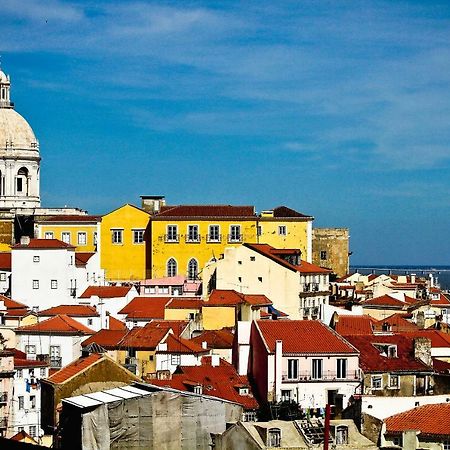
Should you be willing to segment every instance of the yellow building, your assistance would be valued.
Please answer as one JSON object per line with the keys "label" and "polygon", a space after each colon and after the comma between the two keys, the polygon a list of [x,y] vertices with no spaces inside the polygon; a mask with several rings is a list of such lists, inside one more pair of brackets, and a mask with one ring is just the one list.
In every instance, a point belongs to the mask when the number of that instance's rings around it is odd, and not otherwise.
{"label": "yellow building", "polygon": [[[269,211],[263,211],[262,215],[257,215],[253,206],[207,205],[194,205],[166,206],[162,197],[151,197],[143,196],[143,208],[151,212],[151,258],[147,271],[147,278],[155,278],[167,276],[183,275],[190,279],[201,278],[201,271],[208,261],[219,258],[224,254],[225,248],[238,246],[244,243],[266,243],[277,248],[295,248],[301,250],[303,259],[310,261],[312,254],[312,225],[313,217],[302,214],[286,207],[279,207]],[[156,200],[158,207],[153,207]]]}
{"label": "yellow building", "polygon": [[105,270],[105,279],[114,281],[125,280],[140,280],[145,278],[147,262],[151,250],[147,242],[149,242],[148,238],[149,214],[145,211],[130,204],[126,204],[121,207],[103,216],[100,227],[100,262],[101,268]]}
{"label": "yellow building", "polygon": [[98,239],[100,228],[101,216],[85,215],[51,215],[47,216],[40,216],[35,218],[35,237],[42,239],[57,239],[75,246],[77,252],[95,252],[98,248]]}

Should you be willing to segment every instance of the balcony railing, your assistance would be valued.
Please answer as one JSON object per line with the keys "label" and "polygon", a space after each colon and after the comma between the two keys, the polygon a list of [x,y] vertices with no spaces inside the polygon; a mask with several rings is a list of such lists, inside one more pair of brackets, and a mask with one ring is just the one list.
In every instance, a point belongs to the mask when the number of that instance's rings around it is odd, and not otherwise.
{"label": "balcony railing", "polygon": [[220,243],[222,239],[222,235],[215,236],[207,235],[205,237],[207,243]]}
{"label": "balcony railing", "polygon": [[329,381],[356,381],[360,380],[360,373],[358,369],[354,371],[348,371],[344,374],[339,374],[336,372],[332,372],[328,371],[321,374],[321,377],[313,377],[313,374],[310,372],[299,372],[296,377],[288,377],[288,372],[282,373],[282,381],[289,382],[306,382]]}
{"label": "balcony railing", "polygon": [[228,243],[242,243],[243,239],[243,235],[242,234],[238,235],[232,234],[228,234],[227,237]]}
{"label": "balcony railing", "polygon": [[52,368],[61,368],[62,366],[62,357],[50,357],[49,361],[51,369]]}
{"label": "balcony railing", "polygon": [[164,238],[165,243],[177,243],[179,242],[180,236],[179,234],[170,234],[168,235],[166,234],[165,233]]}
{"label": "balcony railing", "polygon": [[185,242],[188,243],[200,243],[201,241],[201,237],[200,235],[196,235],[192,236],[186,235],[185,238]]}

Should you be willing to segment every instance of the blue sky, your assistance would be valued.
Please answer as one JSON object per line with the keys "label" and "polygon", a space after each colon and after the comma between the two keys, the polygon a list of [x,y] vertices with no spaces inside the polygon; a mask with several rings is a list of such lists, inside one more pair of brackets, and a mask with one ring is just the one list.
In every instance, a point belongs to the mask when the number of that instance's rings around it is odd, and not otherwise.
{"label": "blue sky", "polygon": [[15,108],[28,119],[40,141],[42,154],[41,185],[43,206],[75,205],[95,213],[105,213],[126,202],[138,204],[140,194],[165,194],[169,203],[211,203],[254,204],[259,211],[283,204],[316,217],[315,226],[350,227],[353,264],[450,264],[450,3],[446,1],[249,1],[117,2],[107,1],[3,0],[0,18],[2,67],[12,77]]}

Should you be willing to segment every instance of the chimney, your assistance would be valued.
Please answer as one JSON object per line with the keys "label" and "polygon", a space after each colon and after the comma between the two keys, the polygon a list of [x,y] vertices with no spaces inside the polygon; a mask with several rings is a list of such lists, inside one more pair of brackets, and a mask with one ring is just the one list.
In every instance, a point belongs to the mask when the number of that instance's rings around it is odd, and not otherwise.
{"label": "chimney", "polygon": [[425,315],[423,311],[418,311],[416,317],[416,324],[420,330],[425,328]]}
{"label": "chimney", "polygon": [[202,341],[202,348],[204,349],[208,349],[208,345],[207,341]]}
{"label": "chimney", "polygon": [[212,355],[211,356],[211,366],[216,367],[220,365],[220,356],[215,354],[214,354]]}
{"label": "chimney", "polygon": [[166,202],[165,200],[165,196],[155,195],[142,195],[141,198],[141,208],[151,214],[155,214],[159,213],[162,206],[165,206]]}
{"label": "chimney", "polygon": [[20,244],[24,246],[28,246],[30,243],[30,237],[28,236],[22,236],[20,239]]}
{"label": "chimney", "polygon": [[431,349],[431,339],[423,337],[419,337],[414,339],[413,344],[414,342],[414,358],[418,359],[428,366],[432,366]]}
{"label": "chimney", "polygon": [[411,283],[415,283],[416,281],[416,274],[412,273],[410,277]]}

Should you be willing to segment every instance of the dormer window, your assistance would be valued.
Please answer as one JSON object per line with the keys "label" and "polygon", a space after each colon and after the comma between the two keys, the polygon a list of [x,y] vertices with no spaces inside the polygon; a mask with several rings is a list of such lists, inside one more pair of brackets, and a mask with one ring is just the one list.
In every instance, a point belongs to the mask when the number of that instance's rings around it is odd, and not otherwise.
{"label": "dormer window", "polygon": [[380,352],[381,356],[387,357],[390,358],[397,358],[397,345],[389,344],[374,344],[374,345]]}
{"label": "dormer window", "polygon": [[202,385],[198,385],[194,386],[194,393],[197,394],[202,394]]}
{"label": "dormer window", "polygon": [[281,430],[278,428],[271,428],[268,430],[267,439],[267,447],[281,447]]}

